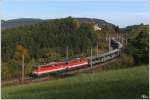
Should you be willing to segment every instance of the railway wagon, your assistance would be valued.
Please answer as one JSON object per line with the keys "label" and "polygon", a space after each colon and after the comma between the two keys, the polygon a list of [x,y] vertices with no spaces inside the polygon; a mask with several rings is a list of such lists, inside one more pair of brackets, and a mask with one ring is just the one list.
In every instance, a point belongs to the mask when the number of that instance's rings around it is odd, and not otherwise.
{"label": "railway wagon", "polygon": [[97,55],[99,56],[94,56],[93,55],[92,60],[93,61],[89,60],[91,62],[88,62],[93,64],[93,65],[106,62],[107,61],[108,61],[117,57],[121,55],[120,54],[119,49],[114,49],[116,50],[113,50],[109,52],[107,52],[103,54]]}

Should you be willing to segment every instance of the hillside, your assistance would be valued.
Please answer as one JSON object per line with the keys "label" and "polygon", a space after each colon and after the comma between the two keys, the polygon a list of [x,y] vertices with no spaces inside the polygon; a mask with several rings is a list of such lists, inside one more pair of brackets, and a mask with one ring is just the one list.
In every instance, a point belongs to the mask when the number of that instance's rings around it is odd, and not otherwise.
{"label": "hillside", "polygon": [[128,46],[127,50],[128,54],[129,54],[133,56],[136,64],[145,63],[147,63],[148,65],[149,61],[149,25],[139,24],[141,25],[135,25],[129,26],[123,29],[121,29],[127,38],[128,40]]}
{"label": "hillside", "polygon": [[[107,52],[108,48],[108,42],[106,41],[106,37],[110,34],[115,36],[118,32],[121,35],[127,35],[123,33],[127,33],[128,43],[127,48],[125,49],[129,49],[124,51],[128,53],[129,54],[125,56],[131,56],[128,58],[134,58],[134,61],[132,60],[129,61],[133,61],[132,64],[147,64],[148,62],[148,47],[149,49],[148,40],[149,42],[148,33],[148,25],[134,25],[137,27],[126,28],[125,30],[119,29],[119,27],[113,25],[102,20],[85,18],[75,18],[69,17],[65,18],[49,20],[43,20],[39,23],[37,18],[37,23],[32,24],[28,24],[24,26],[16,26],[18,27],[2,30],[1,39],[2,47],[1,52],[2,50],[2,80],[4,80],[14,78],[19,78],[20,76],[20,70],[21,54],[19,49],[22,48],[22,50],[26,50],[27,52],[25,56],[25,64],[26,68],[25,71],[27,76],[32,70],[34,65],[36,65],[36,67],[41,64],[45,64],[53,61],[57,61],[65,58],[66,56],[66,47],[70,48],[69,49],[68,51],[69,57],[80,56],[89,56],[90,54],[90,49],[92,46],[93,50],[93,55],[96,55],[96,51],[97,43],[98,41],[99,53]],[[102,23],[98,25],[103,29],[100,31],[95,31],[93,26],[97,23]],[[15,22],[20,23],[20,20]],[[26,21],[28,22],[32,22],[32,18],[31,21]]]}
{"label": "hillside", "polygon": [[21,18],[19,19],[5,20],[1,20],[1,28],[2,30],[6,29],[15,28],[16,27],[29,25],[41,22],[43,21],[40,19],[26,18]]}
{"label": "hillside", "polygon": [[[34,24],[45,21],[56,20],[54,19],[47,19],[45,20],[41,19],[27,18],[22,18],[18,19],[6,20],[2,20],[1,22],[1,26],[2,30],[5,29],[15,28],[16,27],[29,25]],[[93,22],[93,21],[97,24],[101,25],[102,26],[116,26],[112,24],[100,19],[90,18],[74,18],[77,19],[82,22]]]}
{"label": "hillside", "polygon": [[[46,53],[51,52],[56,52],[56,51],[61,55],[59,56],[64,56],[65,54],[64,49],[65,51],[66,46],[68,46],[70,48],[69,53],[71,53],[71,51],[75,51],[82,52],[86,50],[87,50],[88,47],[96,45],[97,35],[94,30],[93,25],[94,24],[88,23],[90,24],[85,23],[81,23],[77,20],[70,17],[68,18],[60,19],[44,21],[40,23],[32,25],[30,25],[22,27],[18,27],[10,29],[4,30],[2,32],[2,50],[3,54],[2,56],[3,60],[8,60],[7,57],[13,57],[15,54],[15,48],[16,46],[20,44],[21,45],[28,49],[29,52],[31,57],[38,58],[42,58],[47,55]],[[43,54],[44,52],[45,54],[43,55],[38,55],[39,53]],[[13,47],[14,47],[14,48],[10,48]]]}
{"label": "hillside", "polygon": [[126,99],[131,98],[137,99],[135,98],[141,98],[142,95],[148,95],[149,87],[148,69],[148,65],[142,65],[144,66],[140,66],[131,68],[112,70],[101,72],[97,71],[93,73],[82,74],[78,76],[74,76],[69,78],[54,80],[44,82],[27,84],[27,85],[14,86],[10,87],[6,87],[2,88],[2,93],[1,95],[3,99],[13,98],[14,99],[32,98],[37,99],[51,99],[58,98],[56,99],[62,98],[66,99],[67,98],[71,99],[72,98],[77,98],[75,99],[82,98],[90,98],[88,99],[96,98],[94,99],[101,98],[108,98],[106,99],[112,98],[110,99],[117,98],[122,98]]}
{"label": "hillside", "polygon": [[[92,46],[93,50],[93,55],[97,54],[96,53],[97,41],[98,43],[99,54],[100,53],[106,52],[108,49],[108,42],[106,41],[106,37],[111,34],[113,36],[117,35],[118,33],[121,35],[127,35],[124,33],[127,33],[128,44],[126,49],[125,51],[131,59],[134,58],[132,64],[148,64],[148,51],[149,46],[148,41],[149,41],[148,34],[148,25],[138,25],[130,26],[124,29],[119,29],[119,27],[113,25],[103,20],[88,18],[77,18],[67,17],[67,18],[44,20],[36,19],[33,21],[33,19],[20,19],[12,21],[7,21],[13,23],[17,23],[19,26],[13,28],[2,30],[1,40],[2,46],[2,80],[4,80],[14,78],[19,78],[20,76],[20,70],[21,54],[19,49],[20,47],[28,52],[26,53],[25,62],[26,67],[25,71],[27,76],[31,71],[32,70],[34,65],[38,66],[38,65],[60,60],[65,58],[66,56],[66,47],[70,48],[69,49],[68,51],[69,57],[78,56],[89,56],[90,54],[90,49]],[[96,23],[99,25],[102,30],[98,31],[94,31],[94,26]],[[28,23],[24,26],[20,26],[19,24],[24,22]],[[35,22],[34,24],[29,24],[31,22]],[[15,26],[17,24],[11,24]],[[4,22],[3,20],[2,23]]]}
{"label": "hillside", "polygon": [[[42,21],[42,22],[30,25],[3,30],[2,31],[2,42],[1,40],[2,46],[2,79],[19,78],[20,76],[20,62],[21,58],[20,47],[22,51],[23,50],[27,51],[25,57],[25,61],[26,67],[25,71],[27,76],[30,73],[33,68],[33,65],[38,65],[51,62],[55,60],[65,59],[63,58],[66,57],[66,46],[70,47],[68,51],[69,57],[73,56],[77,56],[76,55],[78,51],[78,55],[83,55],[85,56],[89,54],[89,47],[96,47],[96,42],[98,38],[98,33],[97,35],[93,27],[95,25],[92,23],[82,23],[79,21],[71,17],[66,18],[58,19],[52,20]],[[102,47],[107,42],[103,42],[103,44],[98,44]],[[107,47],[103,47],[104,50]]]}

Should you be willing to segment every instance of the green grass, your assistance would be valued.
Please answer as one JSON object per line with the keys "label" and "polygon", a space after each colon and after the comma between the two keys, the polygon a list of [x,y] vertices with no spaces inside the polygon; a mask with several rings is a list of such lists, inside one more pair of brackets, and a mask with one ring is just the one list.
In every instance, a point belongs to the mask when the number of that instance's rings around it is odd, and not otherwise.
{"label": "green grass", "polygon": [[110,98],[139,98],[143,94],[148,95],[149,89],[148,67],[148,65],[142,65],[144,66],[140,66],[132,68],[120,69],[116,70],[112,70],[101,72],[87,73],[67,78],[49,81],[36,83],[26,84],[17,86],[3,87],[1,91],[2,92],[1,96],[3,97],[1,98],[15,98],[13,99],[20,98],[35,98],[33,99],[42,98],[44,99],[49,98],[82,98]]}

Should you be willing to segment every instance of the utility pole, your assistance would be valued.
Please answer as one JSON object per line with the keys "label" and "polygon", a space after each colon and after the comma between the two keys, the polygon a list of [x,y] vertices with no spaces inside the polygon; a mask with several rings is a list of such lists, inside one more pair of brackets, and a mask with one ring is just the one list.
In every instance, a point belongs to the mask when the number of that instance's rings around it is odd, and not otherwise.
{"label": "utility pole", "polygon": [[123,46],[124,45],[124,41],[123,34],[121,36],[122,40],[121,38],[122,41]]}
{"label": "utility pole", "polygon": [[109,34],[109,51],[111,51],[111,39]]}
{"label": "utility pole", "polygon": [[120,33],[118,33],[118,41],[120,41]]}
{"label": "utility pole", "polygon": [[108,42],[108,35],[106,35],[106,42]]}
{"label": "utility pole", "polygon": [[97,57],[98,55],[98,40],[97,42]]}
{"label": "utility pole", "polygon": [[118,33],[118,40],[120,43],[120,35]]}
{"label": "utility pole", "polygon": [[24,84],[24,53],[22,56],[22,81]]}
{"label": "utility pole", "polygon": [[126,48],[127,46],[127,42],[128,44],[127,37],[127,33],[125,33],[125,42],[126,40],[125,44],[126,42]]}
{"label": "utility pole", "polygon": [[117,32],[117,40],[119,40],[119,37]]}
{"label": "utility pole", "polygon": [[91,69],[92,67],[92,46],[91,48]]}
{"label": "utility pole", "polygon": [[66,59],[68,59],[68,45],[66,48]]}
{"label": "utility pole", "polygon": [[40,66],[38,66],[38,79],[39,77]]}

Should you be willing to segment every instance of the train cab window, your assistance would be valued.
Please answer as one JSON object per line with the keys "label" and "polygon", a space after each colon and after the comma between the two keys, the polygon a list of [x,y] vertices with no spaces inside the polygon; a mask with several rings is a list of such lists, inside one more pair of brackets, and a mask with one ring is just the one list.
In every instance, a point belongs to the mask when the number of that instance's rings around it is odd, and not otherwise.
{"label": "train cab window", "polygon": [[64,63],[67,64],[68,64],[68,62]]}

